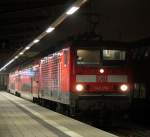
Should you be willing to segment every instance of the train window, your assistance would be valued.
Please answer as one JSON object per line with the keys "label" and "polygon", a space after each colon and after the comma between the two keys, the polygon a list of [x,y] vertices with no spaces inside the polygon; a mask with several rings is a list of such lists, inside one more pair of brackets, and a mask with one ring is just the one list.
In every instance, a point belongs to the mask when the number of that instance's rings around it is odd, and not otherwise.
{"label": "train window", "polygon": [[117,50],[103,50],[103,59],[106,60],[111,60],[124,61],[126,58],[126,52],[125,51]]}
{"label": "train window", "polygon": [[78,49],[77,52],[77,64],[81,64],[85,65],[83,64],[88,65],[99,65],[100,63],[100,51],[98,50],[92,50],[82,49]]}

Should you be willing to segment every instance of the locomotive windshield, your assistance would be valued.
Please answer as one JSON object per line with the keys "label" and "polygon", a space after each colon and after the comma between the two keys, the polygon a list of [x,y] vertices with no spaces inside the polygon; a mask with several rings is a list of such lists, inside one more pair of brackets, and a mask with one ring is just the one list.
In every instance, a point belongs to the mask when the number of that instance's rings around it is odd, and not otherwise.
{"label": "locomotive windshield", "polygon": [[115,65],[120,65],[124,63],[125,63],[126,59],[126,51],[124,50],[109,50],[105,49],[102,51],[102,55],[101,56],[100,52],[101,54],[100,49],[92,50],[94,49],[78,49],[77,51],[77,55],[76,64],[81,65],[100,65],[103,61],[103,65],[108,65],[106,66]]}
{"label": "locomotive windshield", "polygon": [[103,53],[103,65],[106,66],[118,66],[126,64],[126,60],[127,62],[126,57],[126,51],[124,50],[108,50],[104,49],[102,53]]}
{"label": "locomotive windshield", "polygon": [[125,51],[117,50],[103,50],[103,60],[110,61],[108,60],[112,61],[110,60],[117,61],[124,61],[126,58],[126,52]]}
{"label": "locomotive windshield", "polygon": [[92,65],[99,65],[100,63],[100,50],[94,50],[82,49],[78,49],[77,52],[77,64]]}

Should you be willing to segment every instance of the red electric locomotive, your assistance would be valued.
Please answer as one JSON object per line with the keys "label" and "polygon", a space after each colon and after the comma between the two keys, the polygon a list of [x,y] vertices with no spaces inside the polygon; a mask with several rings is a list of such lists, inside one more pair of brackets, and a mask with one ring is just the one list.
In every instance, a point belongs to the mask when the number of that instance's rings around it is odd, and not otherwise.
{"label": "red electric locomotive", "polygon": [[[9,88],[10,92],[15,91],[17,94],[31,98],[35,101],[36,100],[49,101],[55,103],[57,108],[68,108],[72,114],[73,113],[88,110],[100,110],[104,109],[109,110],[123,111],[127,109],[129,105],[130,101],[130,94],[133,88],[131,72],[127,64],[127,53],[125,49],[119,47],[113,46],[109,46],[105,43],[97,43],[89,42],[85,44],[74,42],[75,43],[70,43],[60,50],[41,59],[38,63],[30,64],[30,66],[23,69],[17,70],[16,72],[10,73],[9,78]],[[18,85],[18,89],[16,86],[13,85]]]}

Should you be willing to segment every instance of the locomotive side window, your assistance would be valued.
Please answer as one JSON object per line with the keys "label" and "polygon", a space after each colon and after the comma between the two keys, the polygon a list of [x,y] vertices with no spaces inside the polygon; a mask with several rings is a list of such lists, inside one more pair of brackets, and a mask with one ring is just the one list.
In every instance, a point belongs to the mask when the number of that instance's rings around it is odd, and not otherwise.
{"label": "locomotive side window", "polygon": [[106,60],[111,60],[124,61],[126,58],[126,52],[125,51],[117,50],[103,50],[103,59]]}
{"label": "locomotive side window", "polygon": [[77,52],[77,64],[81,64],[90,65],[90,64],[95,65],[99,65],[100,63],[100,51],[98,50],[92,50],[82,49],[78,49]]}

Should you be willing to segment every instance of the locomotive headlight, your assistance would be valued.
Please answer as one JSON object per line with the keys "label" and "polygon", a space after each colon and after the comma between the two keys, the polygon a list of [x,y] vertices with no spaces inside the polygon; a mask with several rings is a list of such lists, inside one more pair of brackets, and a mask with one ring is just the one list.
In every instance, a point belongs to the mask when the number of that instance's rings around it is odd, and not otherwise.
{"label": "locomotive headlight", "polygon": [[102,68],[98,71],[100,71],[100,73],[104,73],[104,69]]}
{"label": "locomotive headlight", "polygon": [[84,87],[82,84],[77,84],[76,86],[76,90],[79,92],[83,91]]}
{"label": "locomotive headlight", "polygon": [[121,91],[125,92],[126,91],[128,90],[128,86],[125,84],[124,84],[120,86]]}

